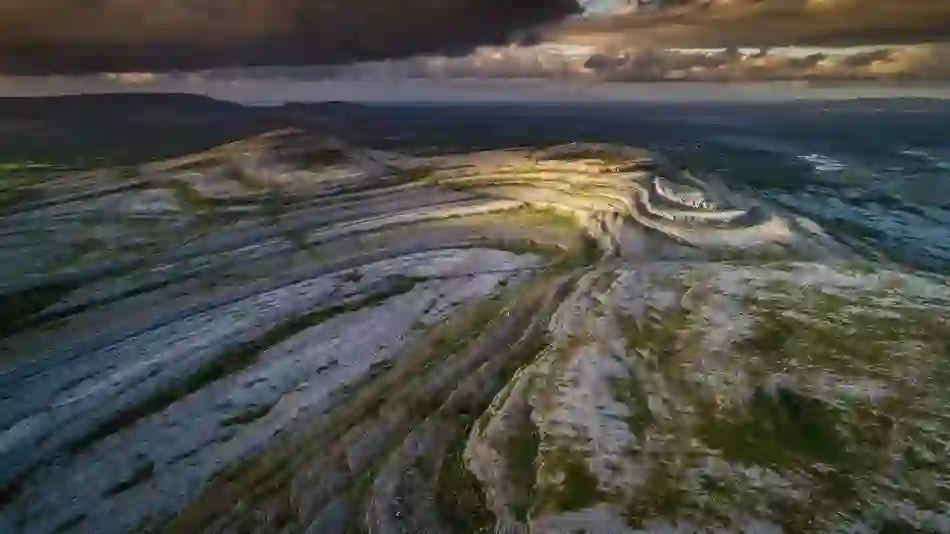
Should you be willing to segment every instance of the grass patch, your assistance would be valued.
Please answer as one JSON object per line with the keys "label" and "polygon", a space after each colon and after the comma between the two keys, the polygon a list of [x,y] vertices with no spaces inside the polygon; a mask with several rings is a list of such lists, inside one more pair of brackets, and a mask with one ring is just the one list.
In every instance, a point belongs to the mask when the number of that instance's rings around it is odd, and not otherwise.
{"label": "grass patch", "polygon": [[[757,323],[752,334],[735,345],[738,352],[764,363],[771,368],[793,360],[808,365],[819,365],[846,374],[887,374],[908,340],[919,340],[935,351],[947,353],[950,349],[950,330],[937,314],[929,310],[907,309],[899,306],[878,308],[871,295],[862,294],[855,298],[848,298],[816,289],[793,297],[766,300],[753,298],[747,299],[746,305],[755,313]],[[783,287],[777,287],[782,293],[787,292]]]}
{"label": "grass patch", "polygon": [[610,165],[623,165],[625,169],[650,170],[657,168],[657,163],[647,158],[647,153],[640,151],[633,152],[629,149],[625,150],[621,147],[604,144],[588,143],[573,143],[566,145],[558,145],[540,150],[533,155],[537,160],[548,161],[595,161]]}
{"label": "grass patch", "polygon": [[579,457],[575,452],[567,449],[560,448],[541,452],[539,464],[540,470],[549,473],[557,473],[563,478],[559,484],[543,484],[538,486],[536,502],[533,507],[534,514],[539,516],[549,513],[560,513],[580,510],[606,500],[607,496],[599,489],[597,480],[589,470],[583,458]]}
{"label": "grass patch", "polygon": [[[688,491],[676,484],[680,477],[673,471],[673,467],[663,460],[658,459],[652,469],[648,482],[636,496],[634,501],[627,506],[623,514],[631,528],[642,528],[646,520],[665,517],[672,518],[681,517],[683,509],[691,498]],[[713,481],[709,478],[705,482],[711,491],[716,491],[717,488],[712,487]]]}
{"label": "grass patch", "polygon": [[487,534],[494,532],[495,516],[488,510],[479,481],[467,467],[464,460],[464,451],[467,437],[473,423],[471,417],[463,420],[463,431],[443,460],[437,479],[436,499],[442,520],[456,533]]}
{"label": "grass patch", "polygon": [[[366,405],[363,417],[377,412],[388,402],[404,406],[413,419],[419,421],[435,413],[440,413],[446,417],[458,417],[462,427],[460,440],[452,446],[448,461],[443,461],[436,478],[438,491],[436,497],[441,505],[442,519],[451,525],[455,532],[467,533],[491,532],[494,521],[483,500],[478,482],[464,464],[464,437],[469,433],[474,420],[470,413],[477,407],[471,405],[471,401],[450,402],[448,406],[442,396],[419,396],[410,385],[388,398],[383,394]],[[501,312],[508,300],[500,294],[480,301],[440,329],[436,328],[422,352],[426,359],[420,371],[424,373],[433,368],[435,364],[464,349],[475,340],[464,332],[476,333],[487,329],[492,322],[501,316]],[[348,492],[356,503],[362,499],[366,489],[375,479],[376,467],[364,470]],[[346,532],[363,532],[365,528],[356,521],[352,521]],[[389,361],[376,364],[388,375],[393,369],[393,363]],[[371,369],[369,374],[373,378],[382,374]],[[513,373],[515,369],[503,368],[500,373]],[[383,454],[375,463],[384,462],[387,456]],[[486,395],[486,405],[490,400],[490,396]]]}
{"label": "grass patch", "polygon": [[[485,395],[484,400],[464,409],[459,415],[463,428],[460,437],[451,450],[440,471],[437,497],[443,519],[458,533],[494,533],[495,516],[488,508],[478,479],[469,471],[464,462],[463,453],[467,440],[477,422],[482,429],[486,423],[484,418],[491,415],[491,406],[497,403],[499,394]],[[522,500],[514,506],[514,514],[522,520],[526,518],[535,496],[535,462],[540,445],[540,432],[529,419],[522,433],[511,437],[507,444],[508,457],[513,463],[509,466],[516,484],[524,491]],[[510,391],[512,380],[524,363],[542,352],[547,345],[545,337],[540,334],[524,340],[521,346],[513,347],[514,352],[504,361],[495,378],[489,382],[489,388],[495,390],[504,383]],[[475,413],[483,413],[477,420]]]}
{"label": "grass patch", "polygon": [[745,411],[737,421],[726,421],[707,418],[701,430],[706,445],[721,451],[726,459],[738,462],[783,468],[793,465],[810,465],[815,462],[839,464],[846,460],[847,442],[838,429],[840,416],[835,408],[827,405],[820,400],[804,397],[788,389],[780,389],[774,394],[759,390],[754,395]]}
{"label": "grass patch", "polygon": [[191,186],[187,183],[179,180],[175,180],[169,184],[174,193],[175,197],[185,209],[190,209],[193,214],[203,218],[209,217],[217,208],[217,203],[213,200],[203,195],[196,189]]}
{"label": "grass patch", "polygon": [[647,395],[637,377],[626,379],[613,379],[611,386],[616,397],[629,408],[631,414],[626,419],[626,423],[634,436],[641,438],[650,427],[657,422],[649,408]]}
{"label": "grass patch", "polygon": [[535,496],[536,467],[541,441],[539,430],[530,419],[526,418],[524,425],[520,432],[510,437],[506,444],[506,455],[509,462],[509,478],[512,484],[520,493],[512,504],[512,512],[519,521],[526,521]]}
{"label": "grass patch", "polygon": [[428,183],[438,181],[433,175],[436,169],[432,167],[421,166],[407,169],[399,170],[398,174],[401,179],[408,183],[415,182]]}
{"label": "grass patch", "polygon": [[51,164],[26,161],[27,162],[0,162],[0,173],[9,173],[27,171],[50,170],[60,170],[64,167]]}
{"label": "grass patch", "polygon": [[690,311],[686,308],[676,308],[669,310],[660,310],[650,309],[642,320],[624,328],[624,334],[626,338],[628,347],[634,350],[649,351],[657,355],[658,360],[663,360],[665,356],[669,357],[673,356],[682,348],[685,333],[690,324]]}

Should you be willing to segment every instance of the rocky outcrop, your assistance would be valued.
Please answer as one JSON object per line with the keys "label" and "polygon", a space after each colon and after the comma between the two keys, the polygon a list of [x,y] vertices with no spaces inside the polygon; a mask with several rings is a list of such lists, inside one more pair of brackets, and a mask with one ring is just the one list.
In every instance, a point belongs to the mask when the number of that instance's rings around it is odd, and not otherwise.
{"label": "rocky outcrop", "polygon": [[947,482],[946,465],[938,457],[948,436],[943,362],[950,325],[941,313],[950,295],[942,281],[884,270],[869,273],[811,263],[732,266],[719,263],[670,263],[631,270],[615,263],[587,273],[548,324],[552,343],[541,357],[522,369],[470,433],[465,457],[484,488],[493,512],[510,532],[680,532],[684,531],[783,532],[875,531],[884,528],[945,532],[950,526],[940,505]]}
{"label": "rocky outcrop", "polygon": [[815,225],[678,168],[658,155],[625,146],[574,144],[555,147],[426,156],[377,151],[298,131],[280,131],[190,156],[136,167],[50,175],[0,221],[4,245],[21,249],[2,263],[3,333],[0,375],[0,532],[570,532],[681,531],[693,525],[795,532],[892,524],[947,530],[938,506],[945,486],[942,366],[947,324],[940,313],[950,297],[938,279],[867,268]]}

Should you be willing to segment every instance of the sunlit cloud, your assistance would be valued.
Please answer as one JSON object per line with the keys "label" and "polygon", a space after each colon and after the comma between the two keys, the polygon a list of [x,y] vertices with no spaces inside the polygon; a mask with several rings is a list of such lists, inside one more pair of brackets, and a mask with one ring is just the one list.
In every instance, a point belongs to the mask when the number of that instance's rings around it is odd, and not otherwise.
{"label": "sunlit cloud", "polygon": [[945,0],[657,0],[649,2],[622,2],[638,9],[616,9],[605,14],[594,11],[589,16],[572,18],[560,24],[551,25],[542,35],[543,39],[605,47],[661,47],[789,46],[794,45],[835,46],[886,43],[915,43],[944,40],[950,37],[950,3]]}
{"label": "sunlit cloud", "polygon": [[[613,82],[692,81],[740,82],[775,80],[888,80],[899,79],[950,80],[950,44],[923,44],[917,45],[865,46],[845,48],[811,47],[746,48],[696,48],[668,49],[649,47],[612,48],[599,51],[592,48],[540,46],[482,47],[466,57],[422,56],[405,60],[364,63],[339,68],[269,69],[233,70],[227,76],[252,78],[374,80],[426,78],[431,79],[539,79],[556,81]],[[222,72],[207,73],[208,78],[222,79]]]}
{"label": "sunlit cloud", "polygon": [[160,74],[152,72],[122,72],[118,73],[104,73],[103,77],[107,79],[123,85],[144,85],[153,84],[163,78]]}

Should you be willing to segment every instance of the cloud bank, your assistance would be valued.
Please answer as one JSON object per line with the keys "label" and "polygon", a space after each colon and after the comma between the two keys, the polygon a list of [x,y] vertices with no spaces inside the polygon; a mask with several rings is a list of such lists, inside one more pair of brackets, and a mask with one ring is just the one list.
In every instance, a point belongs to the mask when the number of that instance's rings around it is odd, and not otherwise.
{"label": "cloud bank", "polygon": [[479,43],[506,42],[512,31],[547,21],[558,20],[580,9],[575,0],[113,0],[0,0],[0,71],[19,74],[72,73],[107,71],[153,71],[247,65],[284,65],[323,64],[405,56],[428,52],[462,52]]}
{"label": "cloud bank", "polygon": [[[203,80],[372,80],[431,79],[444,80],[467,79],[533,79],[584,82],[651,82],[662,81],[743,82],[789,80],[837,81],[852,80],[883,81],[950,81],[950,44],[938,43],[867,48],[829,50],[807,54],[796,48],[760,49],[680,50],[649,47],[567,54],[544,46],[481,47],[465,57],[423,56],[404,60],[374,62],[338,67],[237,69],[175,75],[190,78],[193,83]],[[129,85],[137,85],[151,79],[144,73],[131,73],[126,75],[111,75],[110,79]]]}
{"label": "cloud bank", "polygon": [[[0,0],[0,72],[29,74],[119,71],[147,72],[266,65],[323,65],[436,53],[459,56],[479,43],[524,43],[553,42],[594,45],[610,54],[632,50],[654,50],[672,47],[772,46],[798,44],[830,46],[870,43],[916,44],[950,39],[950,0],[581,0],[590,13],[583,17],[570,16],[581,9],[577,0],[32,0]],[[650,62],[665,63],[673,59],[647,58],[640,52],[637,69],[614,68],[612,73],[641,71]],[[857,74],[888,73],[899,66],[880,64]],[[779,69],[813,70],[821,61],[808,67],[788,63]],[[893,63],[920,61],[911,57],[893,58]],[[538,75],[547,76],[551,68],[542,64]]]}
{"label": "cloud bank", "polygon": [[888,43],[901,44],[946,40],[950,39],[950,3],[946,0],[650,0],[631,0],[632,8],[618,10],[614,14],[573,19],[547,29],[544,38],[568,42],[601,46],[709,47],[806,45],[839,46]]}
{"label": "cloud bank", "polygon": [[607,81],[674,81],[739,82],[785,80],[840,81],[849,80],[886,81],[950,81],[950,44],[923,44],[897,46],[847,53],[832,51],[802,55],[764,49],[754,53],[742,53],[734,49],[702,53],[652,49],[632,49],[617,53],[592,55],[585,65],[596,79]]}

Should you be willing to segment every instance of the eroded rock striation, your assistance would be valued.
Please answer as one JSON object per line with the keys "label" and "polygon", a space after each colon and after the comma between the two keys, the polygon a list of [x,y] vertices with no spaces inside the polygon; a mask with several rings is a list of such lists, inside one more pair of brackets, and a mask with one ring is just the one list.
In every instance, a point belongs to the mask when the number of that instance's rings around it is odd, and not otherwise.
{"label": "eroded rock striation", "polygon": [[888,527],[949,532],[947,452],[948,292],[945,280],[865,263],[815,225],[680,168],[659,155],[630,147],[590,144],[425,156],[364,149],[328,137],[286,129],[186,157],[129,168],[53,173],[21,187],[25,195],[5,204],[1,293],[5,298],[0,385],[0,533],[95,532],[506,532],[875,532]]}

